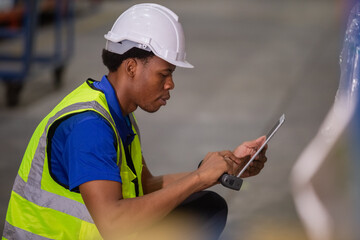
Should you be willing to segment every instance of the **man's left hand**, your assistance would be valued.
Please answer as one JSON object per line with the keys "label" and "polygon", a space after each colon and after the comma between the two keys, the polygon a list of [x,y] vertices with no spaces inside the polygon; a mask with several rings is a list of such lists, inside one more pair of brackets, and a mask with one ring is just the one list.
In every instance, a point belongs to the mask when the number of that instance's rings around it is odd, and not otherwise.
{"label": "man's left hand", "polygon": [[[250,160],[250,159],[256,152],[259,149],[266,139],[266,138],[267,137],[263,136],[255,140],[245,142],[237,147],[233,152],[235,156],[241,159],[246,159]],[[240,177],[243,178],[254,176],[258,174],[264,166],[265,162],[267,161],[267,157],[265,156],[268,146],[266,145],[259,154],[248,167],[243,173]],[[238,174],[247,163],[249,161],[246,161],[238,165],[238,170],[237,172]]]}

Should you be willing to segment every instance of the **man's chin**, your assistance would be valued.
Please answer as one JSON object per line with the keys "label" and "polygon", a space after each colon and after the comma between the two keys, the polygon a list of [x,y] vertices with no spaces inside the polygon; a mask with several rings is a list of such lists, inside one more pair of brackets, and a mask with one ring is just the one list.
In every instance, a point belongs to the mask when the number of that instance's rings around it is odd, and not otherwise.
{"label": "man's chin", "polygon": [[161,107],[161,106],[157,107],[140,107],[141,109],[149,113],[153,113],[158,111]]}

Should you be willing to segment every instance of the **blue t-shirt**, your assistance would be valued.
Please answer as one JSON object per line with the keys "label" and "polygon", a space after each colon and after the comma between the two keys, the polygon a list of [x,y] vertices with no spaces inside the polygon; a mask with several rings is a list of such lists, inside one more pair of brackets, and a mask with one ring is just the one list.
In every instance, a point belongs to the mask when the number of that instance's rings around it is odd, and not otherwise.
{"label": "blue t-shirt", "polygon": [[[67,188],[73,191],[78,191],[78,186],[86,182],[94,180],[108,180],[121,182],[120,170],[117,164],[116,137],[110,124],[102,117],[98,114],[92,111],[88,111],[75,114],[62,121],[56,129],[51,139],[50,172],[55,181]],[[115,92],[105,75],[100,82],[94,82],[94,87],[102,91],[105,95],[109,106],[110,112],[114,120],[124,146],[128,146],[134,138],[134,136],[128,116],[123,116]]]}

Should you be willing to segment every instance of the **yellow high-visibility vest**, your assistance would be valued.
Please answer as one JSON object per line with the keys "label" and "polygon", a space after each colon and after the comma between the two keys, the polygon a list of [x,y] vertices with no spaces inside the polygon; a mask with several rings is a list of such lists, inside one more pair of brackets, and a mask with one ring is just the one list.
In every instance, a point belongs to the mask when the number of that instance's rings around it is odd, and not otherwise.
{"label": "yellow high-visibility vest", "polygon": [[84,203],[80,193],[70,191],[53,180],[49,172],[48,145],[48,138],[49,130],[65,117],[74,114],[86,111],[94,111],[99,114],[110,123],[116,136],[117,142],[117,163],[120,168],[120,173],[122,180],[122,194],[124,198],[132,198],[143,195],[141,180],[142,166],[142,155],[138,128],[134,115],[130,113],[130,118],[135,137],[129,149],[134,166],[128,167],[125,151],[114,121],[111,115],[104,93],[94,88],[93,81],[89,79],[63,99],[42,121],[38,126],[33,135],[26,150],[13,187],[7,212],[5,225],[2,239],[87,239],[102,239]]}

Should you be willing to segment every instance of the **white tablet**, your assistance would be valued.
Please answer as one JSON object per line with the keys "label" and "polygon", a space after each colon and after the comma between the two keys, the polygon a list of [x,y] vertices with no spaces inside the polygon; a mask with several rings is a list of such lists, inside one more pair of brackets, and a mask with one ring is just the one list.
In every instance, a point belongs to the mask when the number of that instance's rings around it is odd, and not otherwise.
{"label": "white tablet", "polygon": [[282,114],[282,115],[276,123],[271,129],[266,136],[266,140],[265,141],[262,145],[252,157],[239,173],[237,176],[238,177],[240,177],[242,174],[247,168],[250,164],[257,156],[274,135],[279,128],[281,127],[285,120],[285,114]]}

